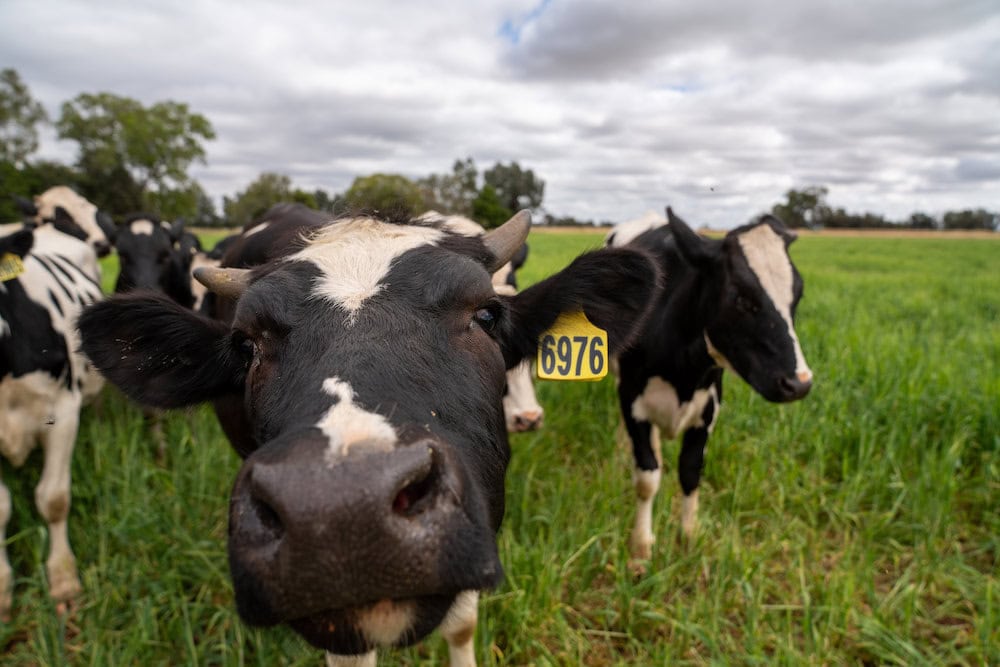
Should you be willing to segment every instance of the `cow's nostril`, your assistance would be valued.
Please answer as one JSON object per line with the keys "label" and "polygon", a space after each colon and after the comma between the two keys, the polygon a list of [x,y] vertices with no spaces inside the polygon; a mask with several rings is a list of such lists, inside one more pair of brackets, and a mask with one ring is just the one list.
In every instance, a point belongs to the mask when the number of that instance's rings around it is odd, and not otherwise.
{"label": "cow's nostril", "polygon": [[241,518],[243,529],[256,542],[261,543],[278,541],[284,536],[285,528],[278,512],[265,500],[258,494],[252,494],[250,500],[248,510]]}
{"label": "cow's nostril", "polygon": [[404,487],[395,494],[392,504],[393,513],[404,516],[412,516],[421,512],[428,504],[428,499],[434,496],[433,492],[437,485],[438,473],[433,456],[430,464],[413,479],[406,483]]}

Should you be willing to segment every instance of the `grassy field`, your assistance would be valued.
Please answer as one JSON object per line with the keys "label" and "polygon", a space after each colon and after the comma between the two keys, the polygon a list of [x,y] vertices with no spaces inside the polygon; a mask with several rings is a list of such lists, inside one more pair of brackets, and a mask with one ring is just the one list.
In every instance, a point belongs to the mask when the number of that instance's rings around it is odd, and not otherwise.
{"label": "grassy field", "polygon": [[[767,403],[734,378],[728,378],[725,407],[709,445],[701,496],[702,532],[692,544],[680,538],[677,517],[676,442],[664,446],[667,469],[654,523],[659,538],[648,575],[636,580],[627,569],[627,536],[634,508],[630,454],[613,442],[617,418],[612,382],[539,385],[539,397],[548,412],[545,430],[512,438],[513,460],[507,476],[507,515],[499,540],[507,581],[481,602],[476,654],[483,665],[846,664],[1000,665],[1000,240],[873,238],[806,236],[791,248],[806,283],[797,328],[817,383],[801,403],[779,406]],[[22,471],[3,470],[15,504],[7,541],[16,575],[14,622],[0,626],[0,663],[7,665],[319,665],[322,657],[287,630],[249,631],[235,616],[225,557],[227,496],[238,465],[207,408],[172,414],[165,426],[171,445],[164,465],[156,465],[140,411],[110,388],[84,416],[73,467],[74,492],[70,531],[85,590],[70,618],[59,618],[44,591],[45,532],[31,501],[41,462],[37,453]],[[564,265],[581,250],[599,245],[601,235],[534,231],[522,281],[526,285]],[[446,662],[446,645],[436,636],[414,649],[385,653],[381,665],[434,665]]]}

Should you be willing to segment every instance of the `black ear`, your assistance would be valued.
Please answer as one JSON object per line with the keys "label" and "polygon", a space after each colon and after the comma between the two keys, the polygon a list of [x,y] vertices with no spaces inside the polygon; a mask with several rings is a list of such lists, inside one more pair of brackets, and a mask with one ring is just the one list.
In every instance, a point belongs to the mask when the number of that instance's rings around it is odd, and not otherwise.
{"label": "black ear", "polygon": [[788,228],[782,220],[773,214],[765,214],[760,217],[760,222],[768,224],[778,235],[782,237],[785,242],[786,247],[798,238],[798,234],[794,231]]}
{"label": "black ear", "polygon": [[32,218],[38,215],[38,211],[36,206],[33,201],[23,197],[14,195],[14,201],[16,206],[23,215]]}
{"label": "black ear", "polygon": [[561,314],[583,311],[592,324],[607,331],[610,353],[616,354],[633,343],[641,330],[655,296],[661,287],[660,274],[652,257],[637,249],[607,248],[581,255],[562,271],[508,299],[512,322],[501,343],[507,367],[511,368],[537,351],[539,335],[549,329]]}
{"label": "black ear", "polygon": [[719,255],[720,242],[702,237],[693,231],[680,217],[675,215],[670,207],[666,208],[668,223],[667,227],[670,231],[681,254],[688,262],[697,267],[705,266],[714,262]]}
{"label": "black ear", "polygon": [[118,229],[110,215],[102,211],[98,211],[96,215],[96,221],[99,227],[104,233],[110,243],[114,244],[116,240],[118,232]]}
{"label": "black ear", "polygon": [[172,408],[195,404],[243,391],[244,363],[229,347],[228,326],[218,321],[201,316],[156,293],[147,292],[117,295],[84,309],[79,320],[83,351],[103,374],[133,400],[155,407]]}
{"label": "black ear", "polygon": [[33,233],[33,228],[25,228],[7,236],[0,238],[0,255],[10,253],[18,257],[23,258],[28,255],[33,245],[34,238]]}
{"label": "black ear", "polygon": [[176,218],[171,224],[169,234],[172,242],[177,243],[181,238],[184,232],[185,226],[185,220],[182,218]]}

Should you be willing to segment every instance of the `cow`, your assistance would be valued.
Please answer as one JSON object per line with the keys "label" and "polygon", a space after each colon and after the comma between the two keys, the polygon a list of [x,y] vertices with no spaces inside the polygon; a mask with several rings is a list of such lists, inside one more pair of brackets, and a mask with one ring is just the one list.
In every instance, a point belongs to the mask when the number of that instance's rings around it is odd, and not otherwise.
{"label": "cow", "polygon": [[468,237],[429,222],[364,216],[327,220],[318,214],[286,209],[244,242],[244,253],[225,262],[237,265],[253,253],[268,258],[251,269],[202,269],[197,276],[217,295],[232,303],[233,316],[228,323],[193,313],[158,295],[117,295],[86,310],[80,321],[84,350],[110,381],[139,402],[169,409],[214,400],[226,433],[243,462],[231,492],[228,539],[229,563],[238,613],[251,626],[289,625],[313,645],[327,651],[329,665],[374,664],[376,648],[415,643],[439,626],[449,645],[452,665],[474,665],[473,642],[479,592],[496,586],[503,577],[495,538],[504,514],[504,476],[510,454],[502,407],[506,371],[537,351],[539,338],[562,313],[581,311],[606,332],[612,353],[628,344],[659,283],[657,269],[647,253],[631,249],[602,249],[579,257],[564,270],[514,296],[497,295],[490,278],[522,244],[531,224],[526,210],[486,235]]}
{"label": "cow", "polygon": [[[506,388],[503,401],[505,418],[508,431],[512,433],[525,432],[538,429],[543,425],[544,411],[537,399],[533,386],[531,364],[530,360],[508,371]],[[497,293],[511,296],[517,293],[516,271],[525,263],[528,252],[528,246],[525,242],[514,254],[509,261],[492,275],[492,282]],[[435,221],[446,226],[454,232],[468,236],[482,236],[486,230],[473,220],[460,215],[443,215],[433,210],[420,215],[419,220]]]}
{"label": "cow", "polygon": [[128,217],[115,231],[112,240],[119,256],[120,268],[115,288],[118,293],[139,289],[160,291],[184,307],[193,307],[195,299],[192,290],[189,270],[198,243],[197,238],[184,230],[184,222],[181,218],[171,223],[161,222],[158,217],[148,214],[135,214]]}
{"label": "cow", "polygon": [[115,226],[109,215],[99,210],[96,206],[67,186],[54,186],[35,196],[33,201],[18,198],[17,202],[27,221],[39,225],[50,223],[58,230],[85,242],[92,246],[98,257],[109,255],[112,245],[109,237],[115,233]]}
{"label": "cow", "polygon": [[[63,609],[81,590],[74,556],[68,541],[67,521],[70,505],[70,464],[78,428],[81,405],[98,393],[104,380],[78,351],[80,344],[75,322],[82,307],[102,299],[98,263],[94,245],[58,230],[54,225],[44,224],[34,229],[30,226],[0,238],[0,257],[5,268],[0,285],[0,452],[15,467],[20,467],[37,444],[44,450],[44,467],[35,492],[36,505],[48,525],[49,549],[46,567],[50,595]],[[12,572],[4,547],[3,533],[11,515],[11,495],[0,481],[0,617],[9,618],[12,606]]]}
{"label": "cow", "polygon": [[778,219],[769,215],[728,232],[723,240],[700,237],[668,207],[666,223],[633,236],[627,228],[609,238],[609,246],[643,249],[655,256],[666,279],[636,344],[619,355],[616,366],[619,407],[635,459],[634,483],[637,496],[637,512],[630,542],[633,568],[641,572],[656,540],[652,530],[652,506],[661,478],[660,433],[671,439],[682,436],[678,473],[682,491],[681,524],[685,536],[693,536],[697,526],[698,488],[703,466],[705,447],[721,407],[723,371],[730,370],[770,402],[787,402],[803,398],[809,392],[813,375],[806,362],[792,321],[804,284],[786,249],[796,236]]}

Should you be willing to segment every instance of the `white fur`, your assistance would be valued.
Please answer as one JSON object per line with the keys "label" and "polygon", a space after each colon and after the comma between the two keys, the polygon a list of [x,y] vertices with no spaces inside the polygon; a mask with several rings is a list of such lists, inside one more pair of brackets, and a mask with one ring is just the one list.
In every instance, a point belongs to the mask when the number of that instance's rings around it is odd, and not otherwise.
{"label": "white fur", "polygon": [[287,259],[291,261],[310,261],[320,269],[321,275],[314,288],[314,294],[330,301],[348,312],[347,324],[352,325],[356,320],[356,314],[366,300],[377,294],[387,287],[383,282],[394,260],[405,252],[424,245],[435,245],[443,236],[443,232],[429,227],[394,225],[368,218],[355,218],[325,227],[309,240],[307,247]]}
{"label": "white fur", "polygon": [[675,387],[658,376],[650,377],[643,392],[632,404],[632,416],[638,421],[650,422],[660,427],[667,438],[672,439],[690,427],[703,425],[701,416],[707,403],[715,398],[716,392],[714,387],[696,390],[689,401],[680,403]]}
{"label": "white fur", "polygon": [[390,646],[398,642],[413,625],[415,618],[415,604],[411,601],[399,601],[383,600],[361,610],[357,614],[357,627],[370,643],[381,646]]}
{"label": "white fur", "polygon": [[440,626],[440,630],[449,645],[449,659],[450,667],[475,667],[476,663],[474,648],[474,634],[478,617],[478,603],[479,593],[475,591],[464,591],[457,596],[455,601]]}
{"label": "white fur", "polygon": [[785,322],[787,331],[793,342],[796,362],[796,373],[800,379],[811,379],[812,373],[806,362],[793,325],[791,309],[794,298],[793,285],[793,269],[787,254],[784,240],[768,225],[761,224],[739,235],[738,240],[749,265],[766,293]]}
{"label": "white fur", "polygon": [[264,221],[250,228],[250,229],[243,233],[243,237],[248,237],[263,231],[269,227],[271,221]]}
{"label": "white fur", "polygon": [[667,220],[651,209],[638,218],[633,220],[623,222],[616,225],[608,235],[609,236],[614,235],[612,246],[616,247],[620,247],[625,245],[646,231],[663,226],[667,224]]}
{"label": "white fur", "polygon": [[66,186],[56,186],[49,189],[34,198],[35,204],[38,211],[37,221],[54,217],[56,207],[61,207],[66,210],[73,219],[87,234],[87,243],[92,245],[98,242],[107,242],[108,239],[97,223],[97,214],[98,210],[96,206]]}
{"label": "white fur", "polygon": [[382,415],[365,410],[354,403],[354,392],[349,384],[335,377],[324,380],[323,390],[338,399],[316,425],[329,438],[329,445],[326,455],[326,464],[333,466],[349,453],[349,449],[356,444],[360,444],[366,448],[382,451],[392,450],[397,441],[397,435],[394,429]]}
{"label": "white fur", "polygon": [[376,667],[377,663],[377,652],[373,650],[365,654],[353,656],[349,655],[337,655],[329,653],[326,654],[326,663],[327,667]]}
{"label": "white fur", "polygon": [[144,235],[148,236],[152,235],[155,228],[154,224],[148,220],[143,219],[139,220],[136,220],[130,223],[129,227],[131,232],[136,235]]}

